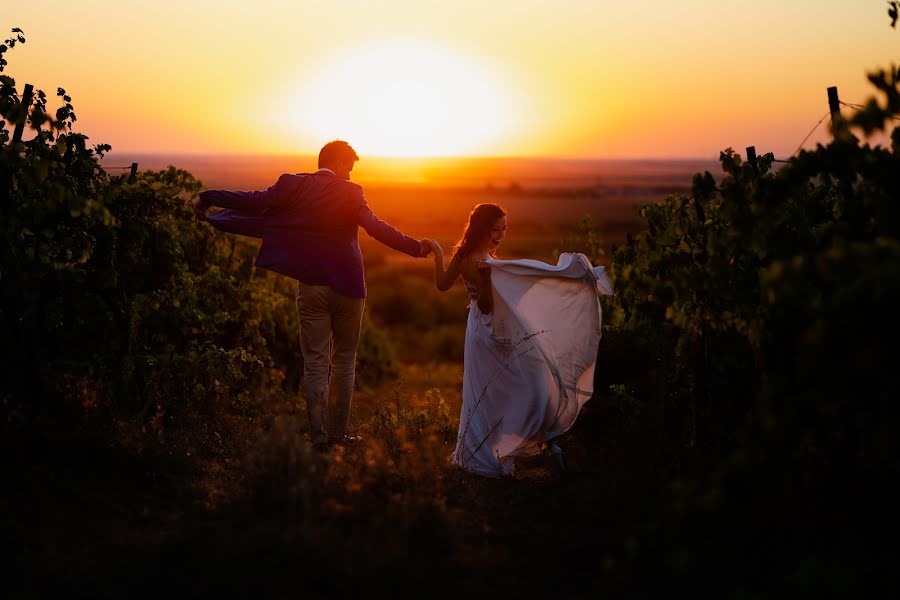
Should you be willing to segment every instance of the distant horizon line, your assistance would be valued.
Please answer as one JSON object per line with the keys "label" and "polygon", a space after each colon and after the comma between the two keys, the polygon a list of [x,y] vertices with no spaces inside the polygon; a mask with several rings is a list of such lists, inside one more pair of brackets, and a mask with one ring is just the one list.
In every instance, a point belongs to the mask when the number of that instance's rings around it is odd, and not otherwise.
{"label": "distant horizon line", "polygon": [[[676,157],[653,155],[608,157],[602,156],[542,155],[440,155],[418,156],[404,156],[369,154],[365,154],[360,157],[361,162],[368,159],[410,161],[433,160],[534,160],[567,161],[679,161],[687,162],[706,161],[718,162],[718,153],[714,156],[680,156]],[[249,157],[277,157],[288,158],[292,157],[313,158],[317,157],[317,153],[263,152],[254,152],[238,151],[232,152],[210,151],[168,151],[146,150],[114,150],[104,153],[107,154],[158,156],[160,157],[171,156]]]}

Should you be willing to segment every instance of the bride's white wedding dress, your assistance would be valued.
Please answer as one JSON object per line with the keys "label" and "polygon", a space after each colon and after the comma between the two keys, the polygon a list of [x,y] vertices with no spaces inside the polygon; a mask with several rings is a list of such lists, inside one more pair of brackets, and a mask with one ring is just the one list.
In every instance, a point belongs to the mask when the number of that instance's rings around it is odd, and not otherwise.
{"label": "bride's white wedding dress", "polygon": [[533,260],[489,260],[494,299],[493,313],[489,315],[482,314],[474,299],[477,290],[466,281],[471,298],[465,340],[463,389],[459,433],[451,461],[469,471],[486,476],[512,475],[515,469],[514,458],[538,453],[544,444],[567,431],[574,423],[581,408],[593,393],[593,378],[600,335],[602,314],[598,294],[613,294],[603,267],[593,267],[585,255],[566,253],[561,255],[556,266]]}

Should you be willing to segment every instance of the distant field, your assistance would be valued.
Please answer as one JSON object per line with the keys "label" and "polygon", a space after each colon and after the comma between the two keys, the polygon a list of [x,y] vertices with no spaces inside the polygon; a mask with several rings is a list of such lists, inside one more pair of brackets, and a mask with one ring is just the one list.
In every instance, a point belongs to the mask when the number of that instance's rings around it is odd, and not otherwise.
{"label": "distant field", "polygon": [[[607,244],[623,240],[627,232],[640,230],[642,224],[636,212],[638,206],[662,199],[668,194],[689,191],[692,174],[708,170],[718,177],[721,173],[718,163],[712,160],[603,160],[532,158],[392,159],[363,157],[353,172],[352,179],[364,186],[369,203],[378,216],[416,237],[434,237],[447,247],[456,241],[473,205],[483,202],[496,202],[509,212],[509,234],[501,252],[506,256],[525,256],[548,259],[567,230],[588,213],[603,230]],[[171,165],[190,171],[208,187],[242,190],[266,189],[284,172],[307,172],[316,169],[315,156],[278,156],[119,155],[112,153],[103,161],[105,166],[124,166],[136,161],[141,169],[161,169]],[[381,262],[380,249],[363,234],[362,241],[368,259]]]}
{"label": "distant field", "polygon": [[[717,158],[680,160],[645,159],[636,160],[527,158],[453,158],[419,159],[370,158],[363,156],[353,171],[352,179],[368,187],[429,187],[459,189],[507,188],[516,186],[529,190],[592,188],[627,195],[643,189],[661,190],[674,186],[687,186],[693,173],[709,170],[715,174],[721,173]],[[173,165],[188,170],[209,186],[233,189],[259,189],[269,185],[282,173],[307,172],[316,168],[316,158],[311,156],[271,155],[226,155],[130,154],[111,152],[103,161],[104,166],[126,166],[136,161],[141,169],[158,169]]]}
{"label": "distant field", "polygon": [[624,237],[624,232],[641,228],[636,209],[639,205],[658,200],[665,195],[648,193],[625,196],[616,196],[576,189],[539,192],[522,191],[514,193],[501,190],[437,189],[424,187],[418,188],[367,188],[366,193],[373,210],[382,218],[406,230],[412,235],[457,240],[471,210],[477,203],[490,202],[501,204],[508,213],[508,244],[514,240],[528,238],[539,240],[547,237],[558,238],[560,233],[588,214],[613,238]]}

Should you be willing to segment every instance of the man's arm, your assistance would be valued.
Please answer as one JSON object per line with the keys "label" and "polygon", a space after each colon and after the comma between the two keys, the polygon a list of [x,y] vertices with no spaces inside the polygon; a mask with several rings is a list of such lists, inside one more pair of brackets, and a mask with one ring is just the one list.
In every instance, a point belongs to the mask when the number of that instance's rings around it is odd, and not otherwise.
{"label": "man's arm", "polygon": [[198,196],[199,200],[195,205],[195,210],[202,210],[205,214],[205,209],[211,205],[226,208],[248,210],[268,208],[277,206],[285,201],[294,187],[292,183],[293,177],[289,175],[282,175],[274,185],[263,191],[245,192],[241,191],[211,190],[201,191]]}
{"label": "man's arm", "polygon": [[396,250],[417,258],[426,256],[431,252],[431,247],[426,240],[419,241],[405,235],[376,216],[363,199],[363,205],[359,208],[358,219],[359,225],[372,237],[387,246]]}

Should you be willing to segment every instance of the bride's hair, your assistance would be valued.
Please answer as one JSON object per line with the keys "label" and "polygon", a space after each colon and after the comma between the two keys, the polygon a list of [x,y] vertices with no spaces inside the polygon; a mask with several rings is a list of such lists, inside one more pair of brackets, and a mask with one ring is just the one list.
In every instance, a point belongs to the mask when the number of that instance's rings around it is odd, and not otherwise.
{"label": "bride's hair", "polygon": [[453,258],[463,258],[488,236],[495,221],[501,217],[506,216],[506,212],[499,205],[490,203],[483,203],[475,206],[469,216],[468,222],[462,236],[453,249]]}

